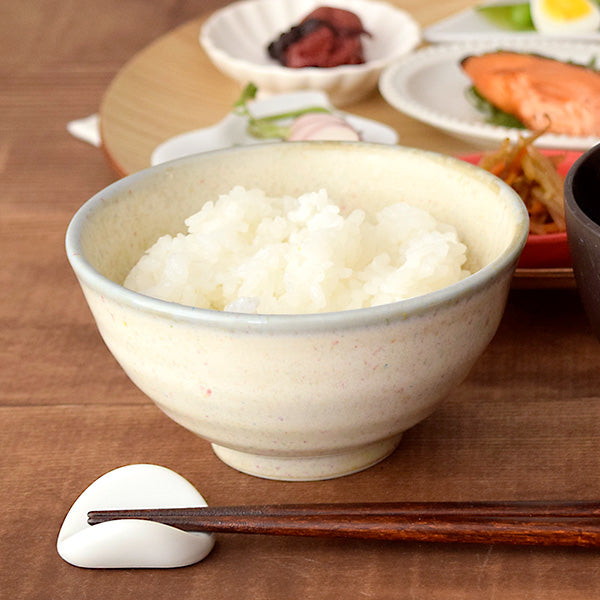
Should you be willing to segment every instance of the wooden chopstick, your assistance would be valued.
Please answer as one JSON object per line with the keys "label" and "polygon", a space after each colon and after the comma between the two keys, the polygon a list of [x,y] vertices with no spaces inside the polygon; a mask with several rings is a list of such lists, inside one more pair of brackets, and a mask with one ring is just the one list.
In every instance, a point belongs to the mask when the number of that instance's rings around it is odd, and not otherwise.
{"label": "wooden chopstick", "polygon": [[143,509],[92,511],[88,513],[88,523],[93,525],[116,519],[143,519],[159,522],[188,531],[322,537],[338,537],[427,542],[497,543],[529,545],[600,547],[600,502],[509,502],[377,503],[237,506],[165,509]]}

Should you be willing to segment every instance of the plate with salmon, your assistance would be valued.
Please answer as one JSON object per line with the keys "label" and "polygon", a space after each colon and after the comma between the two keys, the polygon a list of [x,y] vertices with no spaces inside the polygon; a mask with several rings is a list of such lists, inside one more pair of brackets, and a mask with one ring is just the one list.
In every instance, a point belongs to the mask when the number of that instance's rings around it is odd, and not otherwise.
{"label": "plate with salmon", "polygon": [[385,100],[396,109],[449,134],[472,143],[486,145],[508,139],[514,142],[527,131],[544,132],[535,139],[538,147],[585,150],[600,142],[600,73],[595,66],[600,64],[600,46],[596,44],[563,43],[559,42],[497,40],[490,42],[431,46],[415,52],[387,68],[380,77],[379,88]]}

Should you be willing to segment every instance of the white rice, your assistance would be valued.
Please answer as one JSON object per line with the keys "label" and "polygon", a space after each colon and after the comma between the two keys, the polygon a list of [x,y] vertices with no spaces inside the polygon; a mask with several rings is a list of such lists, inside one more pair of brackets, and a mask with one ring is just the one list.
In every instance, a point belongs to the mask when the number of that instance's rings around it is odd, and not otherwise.
{"label": "white rice", "polygon": [[470,273],[463,268],[467,250],[452,226],[438,222],[427,212],[400,201],[372,214],[357,209],[345,214],[341,208],[330,202],[326,190],[304,194],[298,198],[287,197],[271,198],[258,189],[248,190],[238,185],[227,194],[205,204],[200,211],[185,221],[189,233],[161,237],[142,257],[126,278],[124,285],[128,288],[153,297],[202,308],[263,314],[306,313],[347,310],[389,303],[430,292],[459,281]]}

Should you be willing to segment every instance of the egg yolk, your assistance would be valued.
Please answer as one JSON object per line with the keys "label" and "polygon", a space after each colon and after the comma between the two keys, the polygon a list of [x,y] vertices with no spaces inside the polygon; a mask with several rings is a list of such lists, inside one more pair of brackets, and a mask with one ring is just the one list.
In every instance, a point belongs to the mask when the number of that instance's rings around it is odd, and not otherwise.
{"label": "egg yolk", "polygon": [[567,21],[581,18],[592,12],[592,9],[589,3],[585,0],[542,0],[543,10],[554,19],[562,21]]}

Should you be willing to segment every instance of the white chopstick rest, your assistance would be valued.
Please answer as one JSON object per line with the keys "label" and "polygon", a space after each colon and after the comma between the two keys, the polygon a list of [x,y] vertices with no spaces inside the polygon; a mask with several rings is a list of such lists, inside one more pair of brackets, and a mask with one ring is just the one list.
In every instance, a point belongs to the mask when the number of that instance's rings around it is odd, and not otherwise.
{"label": "white chopstick rest", "polygon": [[211,534],[186,532],[164,524],[136,519],[117,520],[90,526],[87,522],[87,513],[92,510],[170,507],[174,508],[199,507],[208,505],[200,494],[184,477],[167,468],[149,464],[137,464],[122,467],[107,473],[91,484],[79,497],[68,512],[58,535],[57,548],[59,555],[67,562],[76,566],[90,568],[169,568],[189,565],[204,559],[213,548],[215,538]]}

